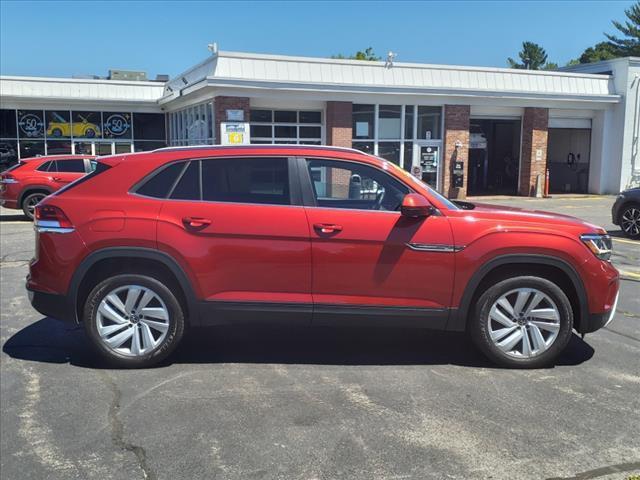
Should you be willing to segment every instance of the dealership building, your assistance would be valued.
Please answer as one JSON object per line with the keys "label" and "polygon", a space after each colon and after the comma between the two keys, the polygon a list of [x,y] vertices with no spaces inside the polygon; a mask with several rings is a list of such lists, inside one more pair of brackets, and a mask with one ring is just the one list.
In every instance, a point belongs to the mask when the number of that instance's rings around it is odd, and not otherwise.
{"label": "dealership building", "polygon": [[535,195],[544,192],[547,173],[549,193],[614,193],[640,183],[640,58],[632,57],[567,68],[562,71],[533,71],[498,68],[401,63],[392,58],[375,62],[214,51],[207,59],[172,79],[161,76],[150,82],[142,72],[110,71],[108,78],[55,78],[0,76],[0,153],[3,166],[33,155],[76,153],[102,155],[151,150],[167,145],[226,144],[245,143],[324,144],[355,148],[386,158],[419,176],[447,195],[461,199],[468,195]]}

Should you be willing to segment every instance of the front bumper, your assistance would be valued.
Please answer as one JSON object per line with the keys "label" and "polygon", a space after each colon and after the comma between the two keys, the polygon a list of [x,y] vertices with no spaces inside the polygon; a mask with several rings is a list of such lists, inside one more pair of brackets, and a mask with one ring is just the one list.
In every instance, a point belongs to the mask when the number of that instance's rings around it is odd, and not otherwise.
{"label": "front bumper", "polygon": [[47,293],[27,288],[29,300],[32,306],[41,314],[55,319],[71,322],[76,322],[76,315],[72,304],[65,295]]}
{"label": "front bumper", "polygon": [[580,329],[580,333],[585,334],[594,332],[598,330],[607,326],[614,318],[619,298],[620,293],[619,289],[614,298],[613,304],[610,309],[602,313],[592,314],[588,315],[588,323],[584,327]]}

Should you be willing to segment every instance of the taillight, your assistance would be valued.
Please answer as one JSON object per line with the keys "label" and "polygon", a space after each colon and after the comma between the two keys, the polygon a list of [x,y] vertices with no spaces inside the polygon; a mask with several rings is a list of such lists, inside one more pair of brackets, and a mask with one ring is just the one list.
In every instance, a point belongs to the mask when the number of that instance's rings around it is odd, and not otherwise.
{"label": "taillight", "polygon": [[69,233],[74,231],[74,227],[61,208],[51,205],[37,205],[35,208],[35,218],[34,225],[37,231],[41,233]]}
{"label": "taillight", "polygon": [[9,174],[4,174],[0,176],[0,182],[2,183],[9,184],[13,184],[18,183],[18,181],[13,175]]}

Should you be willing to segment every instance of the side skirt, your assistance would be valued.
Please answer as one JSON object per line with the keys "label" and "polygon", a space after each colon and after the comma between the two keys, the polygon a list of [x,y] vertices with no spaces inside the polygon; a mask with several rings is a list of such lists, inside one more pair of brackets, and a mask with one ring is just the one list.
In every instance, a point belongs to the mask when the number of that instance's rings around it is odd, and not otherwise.
{"label": "side skirt", "polygon": [[375,326],[380,327],[421,328],[445,330],[451,309],[434,309],[403,307],[357,306],[349,305],[321,305],[259,302],[199,301],[199,325],[206,326],[237,324],[279,324],[305,326],[359,326],[366,327]]}

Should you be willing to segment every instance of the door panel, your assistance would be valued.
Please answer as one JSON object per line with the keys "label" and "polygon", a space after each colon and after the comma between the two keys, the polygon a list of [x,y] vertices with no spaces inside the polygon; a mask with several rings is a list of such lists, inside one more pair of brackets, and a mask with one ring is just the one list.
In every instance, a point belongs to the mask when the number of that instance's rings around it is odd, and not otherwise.
{"label": "door panel", "polygon": [[214,203],[169,200],[164,203],[159,216],[158,229],[158,243],[160,248],[176,258],[183,258],[200,288],[200,298],[206,300],[280,302],[286,303],[311,302],[311,255],[308,226],[303,207]]}
{"label": "door panel", "polygon": [[[311,228],[313,259],[313,299],[316,304],[372,305],[423,308],[441,308],[449,306],[453,283],[454,253],[417,251],[408,248],[407,243],[452,245],[451,229],[445,216],[432,216],[425,219],[409,219],[395,212],[361,211],[341,209],[307,208],[307,214]],[[334,233],[325,233],[312,227],[316,224],[331,224],[341,226],[341,230]]]}

